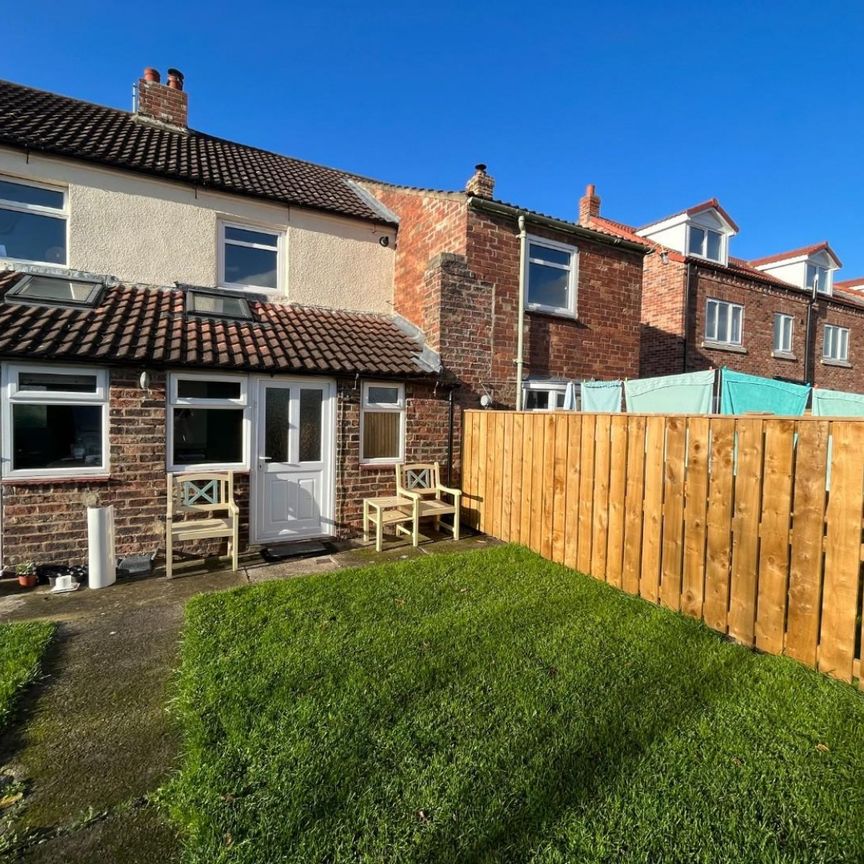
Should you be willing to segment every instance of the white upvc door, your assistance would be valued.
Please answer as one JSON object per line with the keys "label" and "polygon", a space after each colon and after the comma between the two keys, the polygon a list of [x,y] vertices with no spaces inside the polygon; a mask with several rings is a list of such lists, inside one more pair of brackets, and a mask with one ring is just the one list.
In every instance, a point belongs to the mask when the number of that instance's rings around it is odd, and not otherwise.
{"label": "white upvc door", "polygon": [[256,404],[257,422],[253,510],[251,532],[255,542],[274,542],[330,535],[334,533],[334,443],[336,391],[334,381],[308,378],[304,379],[258,379]]}

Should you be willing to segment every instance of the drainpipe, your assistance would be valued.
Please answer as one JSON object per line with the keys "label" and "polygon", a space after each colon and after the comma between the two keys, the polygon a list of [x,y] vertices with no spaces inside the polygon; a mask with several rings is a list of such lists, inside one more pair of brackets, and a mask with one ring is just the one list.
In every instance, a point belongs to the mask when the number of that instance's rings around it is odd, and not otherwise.
{"label": "drainpipe", "polygon": [[811,291],[811,297],[807,307],[806,326],[804,353],[804,360],[803,379],[805,384],[813,384],[814,375],[811,375],[811,368],[813,357],[812,345],[813,337],[813,315],[814,309],[817,299],[817,287],[814,279],[814,285]]}
{"label": "drainpipe", "polygon": [[683,342],[682,372],[686,373],[688,369],[687,357],[688,347],[689,303],[690,304],[692,289],[692,262],[688,261],[686,266],[686,270],[684,291]]}
{"label": "drainpipe", "polygon": [[524,361],[523,357],[524,351],[524,320],[527,256],[527,242],[526,223],[524,214],[520,214],[518,218],[520,249],[519,276],[517,323],[517,344],[515,364],[516,370],[516,410],[522,410],[523,404],[523,390],[522,385]]}

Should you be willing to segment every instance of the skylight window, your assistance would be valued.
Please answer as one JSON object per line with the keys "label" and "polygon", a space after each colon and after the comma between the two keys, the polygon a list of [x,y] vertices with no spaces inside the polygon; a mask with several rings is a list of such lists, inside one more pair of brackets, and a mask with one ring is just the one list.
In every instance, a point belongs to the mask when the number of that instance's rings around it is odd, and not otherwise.
{"label": "skylight window", "polygon": [[13,286],[7,293],[7,299],[15,299],[21,302],[82,306],[94,306],[99,296],[104,283],[41,275],[30,275],[17,285]]}
{"label": "skylight window", "polygon": [[189,291],[187,297],[187,309],[190,314],[213,317],[241,320],[253,320],[249,305],[246,299],[241,297],[219,294],[194,291]]}

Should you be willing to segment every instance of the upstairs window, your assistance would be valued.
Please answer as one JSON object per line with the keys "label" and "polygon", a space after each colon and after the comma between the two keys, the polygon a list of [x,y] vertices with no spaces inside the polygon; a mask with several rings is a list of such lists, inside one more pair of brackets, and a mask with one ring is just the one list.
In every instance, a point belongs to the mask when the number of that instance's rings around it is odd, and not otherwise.
{"label": "upstairs window", "polygon": [[843,363],[848,362],[849,334],[850,329],[827,324],[824,326],[823,341],[823,359]]}
{"label": "upstairs window", "polygon": [[688,236],[688,251],[691,255],[718,262],[722,262],[722,233],[694,225],[690,225]]}
{"label": "upstairs window", "polygon": [[792,316],[780,313],[776,313],[774,317],[773,342],[773,353],[792,355],[792,342],[793,324],[794,320]]}
{"label": "upstairs window", "polygon": [[816,293],[826,294],[830,294],[829,271],[825,268],[818,265],[811,264],[807,264],[806,279],[806,288],[812,292],[815,288]]}
{"label": "upstairs window", "polygon": [[743,316],[744,309],[741,305],[713,299],[707,299],[706,315],[705,340],[723,345],[739,346],[742,344]]}
{"label": "upstairs window", "polygon": [[530,238],[528,244],[526,300],[528,308],[555,314],[576,315],[576,285],[578,254],[574,247],[550,241]]}
{"label": "upstairs window", "polygon": [[105,369],[80,369],[75,367],[26,365],[6,365],[2,403],[3,451],[3,474],[12,477],[53,477],[102,475],[108,472],[107,420],[108,376]]}
{"label": "upstairs window", "polygon": [[219,281],[222,286],[273,292],[278,291],[279,281],[279,265],[281,238],[280,233],[224,222],[220,227],[220,266]]}
{"label": "upstairs window", "polygon": [[567,383],[549,382],[527,382],[524,388],[524,409],[531,411],[540,411],[563,410]]}
{"label": "upstairs window", "polygon": [[0,258],[42,264],[67,265],[67,220],[65,194],[62,190],[40,185],[0,177]]}

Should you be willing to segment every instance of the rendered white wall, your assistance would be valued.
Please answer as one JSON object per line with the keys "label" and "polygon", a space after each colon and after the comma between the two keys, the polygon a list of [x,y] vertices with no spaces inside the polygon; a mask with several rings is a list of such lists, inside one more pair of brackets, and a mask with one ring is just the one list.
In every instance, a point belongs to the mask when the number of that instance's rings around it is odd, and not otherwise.
{"label": "rendered white wall", "polygon": [[[394,231],[357,220],[235,196],[198,190],[191,187],[72,161],[31,155],[28,161],[24,153],[0,147],[0,174],[67,187],[69,204],[68,265],[74,269],[113,275],[126,282],[168,286],[177,282],[207,286],[216,285],[218,276],[217,228],[220,218],[239,220],[286,232],[281,281],[288,301],[336,308],[391,313],[395,250]],[[382,247],[378,241],[383,234],[389,237],[389,247]]]}

